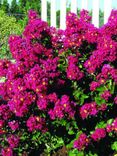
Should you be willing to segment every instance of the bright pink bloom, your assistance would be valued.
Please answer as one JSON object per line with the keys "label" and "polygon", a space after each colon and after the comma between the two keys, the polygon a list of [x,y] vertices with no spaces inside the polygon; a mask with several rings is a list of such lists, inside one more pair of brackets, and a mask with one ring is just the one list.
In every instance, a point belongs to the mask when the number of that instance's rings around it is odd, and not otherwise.
{"label": "bright pink bloom", "polygon": [[8,147],[3,149],[2,150],[1,152],[2,156],[13,156],[13,152],[12,148]]}
{"label": "bright pink bloom", "polygon": [[12,135],[8,137],[7,140],[9,144],[10,147],[12,148],[16,148],[18,146],[20,138],[18,136]]}
{"label": "bright pink bloom", "polygon": [[91,138],[95,141],[99,141],[100,139],[105,138],[106,134],[106,132],[104,128],[97,128],[93,133],[92,135],[91,133]]}
{"label": "bright pink bloom", "polygon": [[83,133],[81,134],[80,135],[77,140],[74,141],[74,148],[78,148],[76,149],[81,150],[84,149],[87,145],[88,147],[89,141],[89,140],[87,136],[85,136],[87,135]]}

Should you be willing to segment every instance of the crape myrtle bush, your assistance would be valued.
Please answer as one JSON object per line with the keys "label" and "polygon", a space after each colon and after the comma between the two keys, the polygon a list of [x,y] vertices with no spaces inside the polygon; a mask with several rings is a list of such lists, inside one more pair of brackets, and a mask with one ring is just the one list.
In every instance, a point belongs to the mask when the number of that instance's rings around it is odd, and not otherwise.
{"label": "crape myrtle bush", "polygon": [[0,60],[0,76],[5,78],[5,82],[0,83],[0,93],[1,97],[0,102],[0,152],[2,156],[25,156],[30,155],[32,151],[38,150],[38,154],[45,152],[47,156],[49,152],[52,153],[65,146],[67,150],[67,155],[73,156],[74,155],[96,155],[108,155],[117,151],[117,97],[116,93],[117,75],[116,63],[117,59],[117,11],[113,10],[109,18],[108,23],[100,28],[96,28],[91,22],[91,18],[86,10],[81,11],[79,17],[73,13],[68,13],[66,20],[67,25],[66,30],[58,30],[52,27],[49,27],[47,23],[38,18],[36,12],[30,10],[28,16],[29,20],[21,37],[13,35],[9,38],[9,45],[12,56],[15,60],[14,63],[9,60],[4,59]]}

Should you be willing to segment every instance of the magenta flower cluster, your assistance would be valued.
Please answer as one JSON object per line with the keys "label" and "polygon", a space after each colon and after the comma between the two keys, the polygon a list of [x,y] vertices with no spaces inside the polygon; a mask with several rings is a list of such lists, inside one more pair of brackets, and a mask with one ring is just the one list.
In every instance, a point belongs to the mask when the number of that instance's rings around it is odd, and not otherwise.
{"label": "magenta flower cluster", "polygon": [[74,148],[78,148],[76,149],[81,150],[87,146],[88,146],[89,142],[89,139],[85,133],[84,133],[80,134],[80,135],[77,140],[74,141]]}
{"label": "magenta flower cluster", "polygon": [[71,56],[68,57],[68,65],[66,73],[67,71],[67,77],[71,80],[80,80],[83,76],[83,72],[81,72],[77,64],[78,62],[78,58],[71,55]]}
{"label": "magenta flower cluster", "polygon": [[80,109],[80,114],[82,118],[83,119],[87,118],[89,116],[96,116],[99,111],[105,111],[107,109],[107,105],[105,103],[101,104],[101,106],[98,105],[94,102],[90,102],[92,103],[85,103]]}
{"label": "magenta flower cluster", "polygon": [[60,98],[62,99],[58,99],[55,104],[54,107],[54,109],[50,109],[49,114],[51,119],[60,118],[60,119],[66,116],[69,118],[73,118],[75,113],[74,109],[73,109],[75,105],[76,104],[72,101],[70,101],[69,96],[65,95],[64,95]]}

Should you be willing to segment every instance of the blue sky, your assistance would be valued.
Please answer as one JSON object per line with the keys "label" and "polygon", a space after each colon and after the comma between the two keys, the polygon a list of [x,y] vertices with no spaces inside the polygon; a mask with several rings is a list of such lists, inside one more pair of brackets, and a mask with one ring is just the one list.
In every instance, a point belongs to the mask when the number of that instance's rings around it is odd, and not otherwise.
{"label": "blue sky", "polygon": [[8,0],[8,1],[10,4],[12,0]]}
{"label": "blue sky", "polygon": [[[117,0],[112,0],[112,8],[117,9]],[[95,1],[93,0],[88,0],[88,9],[90,10],[92,7],[92,1]],[[100,0],[100,9],[103,10],[103,8],[104,0]],[[83,0],[77,0],[78,9],[79,8],[81,7],[81,1]],[[60,0],[56,0],[57,2],[57,9],[61,8],[60,7]],[[12,0],[8,0],[9,2],[10,4]],[[69,2],[72,0],[68,0]],[[108,0],[107,0],[107,2],[108,4]],[[51,0],[47,0],[49,1]]]}

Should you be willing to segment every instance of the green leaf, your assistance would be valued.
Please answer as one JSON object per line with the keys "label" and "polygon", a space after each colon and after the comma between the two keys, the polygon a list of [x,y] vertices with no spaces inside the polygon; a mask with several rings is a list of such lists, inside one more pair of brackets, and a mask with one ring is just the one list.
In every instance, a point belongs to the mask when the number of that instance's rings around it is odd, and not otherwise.
{"label": "green leaf", "polygon": [[6,78],[5,77],[1,77],[0,79],[0,83],[5,82]]}
{"label": "green leaf", "polygon": [[88,156],[99,156],[95,153],[96,154],[93,153],[92,155],[91,151],[87,154],[85,155]]}
{"label": "green leaf", "polygon": [[68,154],[68,156],[84,156],[84,153],[81,151],[76,150],[78,149],[72,149],[74,150],[70,150]]}
{"label": "green leaf", "polygon": [[73,94],[76,100],[79,100],[80,96],[82,93],[80,90],[75,90]]}
{"label": "green leaf", "polygon": [[82,131],[79,131],[76,135],[76,140],[80,135],[81,133],[82,135]]}
{"label": "green leaf", "polygon": [[65,119],[61,119],[61,125],[66,126],[67,122]]}
{"label": "green leaf", "polygon": [[74,91],[73,95],[76,100],[78,100],[78,104],[81,105],[84,103],[85,99],[87,99],[89,96],[83,93],[83,92],[79,87],[78,89]]}
{"label": "green leaf", "polygon": [[113,135],[113,133],[111,132],[108,134],[111,138]]}
{"label": "green leaf", "polygon": [[117,141],[115,141],[111,146],[112,150],[113,150],[117,151]]}
{"label": "green leaf", "polygon": [[87,99],[89,96],[85,94],[83,94],[82,93],[81,98],[80,104],[82,105],[84,103],[85,99]]}
{"label": "green leaf", "polygon": [[83,68],[82,64],[80,64],[79,67],[81,70]]}
{"label": "green leaf", "polygon": [[69,149],[73,148],[73,144],[75,140],[73,140],[68,144],[65,146]]}
{"label": "green leaf", "polygon": [[37,140],[39,138],[40,134],[40,132],[37,132],[33,135],[32,140]]}
{"label": "green leaf", "polygon": [[74,132],[71,128],[68,132],[69,135],[73,135],[74,133]]}
{"label": "green leaf", "polygon": [[111,94],[113,94],[115,90],[115,83],[113,83],[110,90]]}
{"label": "green leaf", "polygon": [[105,90],[104,86],[101,86],[96,89],[96,90],[102,93],[102,92],[106,91]]}
{"label": "green leaf", "polygon": [[78,129],[78,126],[76,121],[72,121],[72,124],[75,129]]}
{"label": "green leaf", "polygon": [[102,121],[98,123],[97,122],[96,128],[105,128],[107,124],[103,121]]}
{"label": "green leaf", "polygon": [[107,122],[107,124],[112,124],[113,120],[114,119],[109,119]]}
{"label": "green leaf", "polygon": [[50,137],[50,142],[49,139],[47,143],[45,143],[47,153],[51,153],[50,152],[55,150],[56,149],[61,147],[64,146],[64,142],[62,138],[57,136],[54,136]]}
{"label": "green leaf", "polygon": [[95,102],[99,105],[104,104],[102,103],[106,103],[106,101],[100,97],[95,97]]}

